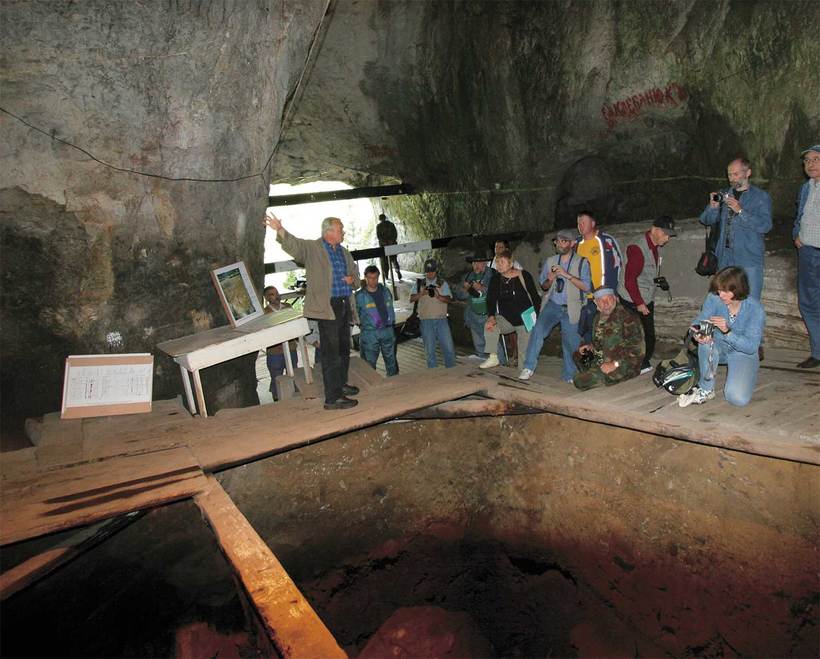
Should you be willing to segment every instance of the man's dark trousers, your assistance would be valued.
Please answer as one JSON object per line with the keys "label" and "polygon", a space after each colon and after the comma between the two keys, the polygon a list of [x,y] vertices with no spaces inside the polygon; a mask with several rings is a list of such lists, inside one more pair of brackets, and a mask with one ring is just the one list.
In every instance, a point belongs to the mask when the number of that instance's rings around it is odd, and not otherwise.
{"label": "man's dark trousers", "polygon": [[336,320],[318,320],[319,335],[322,354],[321,362],[326,403],[332,403],[343,396],[342,388],[347,381],[349,367],[351,310],[349,297],[331,297],[330,301]]}
{"label": "man's dark trousers", "polygon": [[650,314],[644,315],[638,311],[637,306],[619,296],[619,300],[624,307],[637,314],[639,317],[643,328],[645,341],[645,355],[642,367],[650,366],[650,359],[654,352],[656,342],[656,338],[654,320],[654,301],[646,305]]}

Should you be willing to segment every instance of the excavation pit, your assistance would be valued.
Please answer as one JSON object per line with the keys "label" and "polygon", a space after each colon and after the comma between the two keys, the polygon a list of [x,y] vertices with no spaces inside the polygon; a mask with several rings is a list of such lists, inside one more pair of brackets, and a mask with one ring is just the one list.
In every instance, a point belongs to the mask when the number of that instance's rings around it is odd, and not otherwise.
{"label": "excavation pit", "polygon": [[[389,422],[218,473],[223,487],[282,563],[342,648],[353,657],[369,649],[399,648],[399,656],[421,656],[434,650],[449,656],[519,656],[731,656],[809,656],[816,649],[818,598],[817,567],[817,466],[720,449],[573,418],[544,413],[511,417]],[[42,656],[37,635],[30,632],[40,610],[53,612],[68,587],[102,599],[66,606],[59,624],[78,638],[92,638],[95,618],[123,623],[106,629],[107,642],[65,654],[172,656],[181,631],[199,625],[212,631],[212,650],[229,638],[245,652],[260,651],[259,626],[194,506],[180,502],[144,517],[120,534],[4,604],[3,649],[27,648],[27,656]],[[168,592],[143,588],[128,608],[94,579],[107,572],[133,584],[127,565],[170,585]],[[167,629],[134,626],[134,611],[157,611],[156,598],[185,604],[178,614],[161,616]],[[203,572],[220,587],[209,595],[220,606],[194,604],[203,587]],[[88,565],[105,566],[105,571],[89,573]]]}

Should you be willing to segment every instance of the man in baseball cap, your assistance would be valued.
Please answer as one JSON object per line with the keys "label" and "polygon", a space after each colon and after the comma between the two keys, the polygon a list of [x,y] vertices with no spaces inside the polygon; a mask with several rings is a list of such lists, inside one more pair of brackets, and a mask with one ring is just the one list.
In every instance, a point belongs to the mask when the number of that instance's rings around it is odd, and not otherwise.
{"label": "man in baseball cap", "polygon": [[614,290],[606,287],[599,287],[593,295],[597,311],[592,320],[591,342],[580,346],[573,356],[578,369],[572,380],[578,389],[586,390],[594,387],[612,385],[637,376],[644,356],[644,344],[642,328],[637,316],[620,304]]}
{"label": "man in baseball cap", "polygon": [[518,377],[522,380],[530,380],[537,367],[537,361],[545,339],[560,324],[563,362],[561,377],[566,382],[571,382],[577,368],[572,356],[579,346],[578,321],[585,302],[587,292],[591,290],[591,269],[588,261],[574,252],[573,248],[578,236],[576,230],[560,229],[553,238],[556,254],[546,259],[540,273],[539,282],[542,290],[546,291],[541,303],[541,309],[529,340],[522,370]]}
{"label": "man in baseball cap", "polygon": [[426,355],[427,368],[437,368],[436,344],[440,344],[446,368],[450,368],[456,365],[455,350],[448,319],[448,303],[453,299],[449,284],[438,275],[438,264],[435,259],[429,258],[424,263],[425,278],[417,278],[416,291],[410,295],[410,302],[416,303],[421,333]]}
{"label": "man in baseball cap", "polygon": [[795,219],[792,237],[798,252],[798,289],[799,309],[808,330],[811,353],[809,357],[796,366],[806,369],[820,367],[820,143],[802,150],[804,170],[809,179],[801,188],[798,197],[798,209]]}
{"label": "man in baseball cap", "polygon": [[639,315],[643,329],[645,344],[645,353],[640,373],[651,372],[651,358],[655,349],[656,339],[654,320],[654,302],[656,290],[659,286],[664,286],[668,291],[668,284],[660,273],[661,259],[660,250],[671,238],[677,235],[673,219],[668,216],[661,216],[653,221],[652,225],[637,242],[628,245],[626,249],[626,266],[621,269],[617,292],[624,307]]}

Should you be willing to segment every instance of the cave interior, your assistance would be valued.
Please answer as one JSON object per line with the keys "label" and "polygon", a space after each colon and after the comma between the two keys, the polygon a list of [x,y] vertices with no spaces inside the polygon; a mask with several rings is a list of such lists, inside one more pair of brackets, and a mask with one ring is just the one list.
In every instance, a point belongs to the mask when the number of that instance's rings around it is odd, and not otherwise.
{"label": "cave interior", "polygon": [[[408,242],[469,235],[441,249],[401,257],[410,272],[432,254],[453,283],[467,271],[464,255],[482,248],[491,236],[511,236],[516,257],[533,273],[545,257],[544,239],[588,208],[624,243],[642,234],[655,216],[671,215],[684,229],[667,258],[675,302],[659,302],[658,337],[674,345],[703,301],[706,284],[691,271],[704,243],[697,219],[711,191],[724,187],[727,162],[742,155],[752,162],[752,182],[772,195],[774,225],[765,242],[766,348],[805,352],[809,341],[797,307],[796,262],[791,242],[796,193],[805,179],[799,154],[820,136],[820,49],[816,48],[819,2],[750,0],[569,0],[496,2],[488,0],[230,0],[147,2],[8,0],[0,5],[0,125],[4,147],[0,153],[0,464],[14,478],[16,452],[29,445],[25,422],[60,410],[65,358],[74,354],[154,353],[153,398],[159,402],[182,395],[178,367],[157,344],[226,324],[209,272],[242,260],[259,291],[264,280],[264,218],[270,184],[336,180],[359,188],[405,185],[413,192],[377,200]],[[331,632],[341,651],[352,656],[815,656],[820,639],[818,561],[820,502],[819,464],[750,454],[544,412],[527,415],[382,423],[222,470],[214,475]],[[198,510],[188,498],[136,514],[53,572],[4,600],[0,610],[3,656],[306,656],[277,644]],[[202,372],[208,408],[228,412],[258,404],[252,356],[243,356]],[[2,547],[3,573],[58,546],[75,528]]]}

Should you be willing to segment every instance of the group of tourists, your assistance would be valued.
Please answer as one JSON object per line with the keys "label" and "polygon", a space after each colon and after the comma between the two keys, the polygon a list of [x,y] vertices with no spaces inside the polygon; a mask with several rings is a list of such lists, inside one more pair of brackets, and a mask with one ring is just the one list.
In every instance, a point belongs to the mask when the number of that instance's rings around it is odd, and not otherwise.
{"label": "group of tourists", "polygon": [[[678,234],[672,218],[659,216],[638,240],[622,250],[616,238],[599,229],[596,215],[584,210],[576,216],[576,230],[561,229],[551,238],[556,252],[544,261],[537,280],[514,259],[506,241],[497,241],[492,260],[482,255],[469,258],[471,268],[454,292],[440,274],[436,259],[428,259],[410,297],[417,312],[428,368],[437,367],[437,348],[441,349],[445,367],[455,366],[455,351],[448,318],[448,306],[455,298],[466,302],[464,317],[483,370],[511,363],[516,351],[520,380],[529,380],[535,373],[543,343],[555,327],[560,327],[563,360],[560,377],[580,389],[612,385],[651,371],[655,342],[655,293],[670,286],[660,273],[662,248]],[[678,397],[681,408],[713,399],[717,365],[728,366],[724,395],[729,404],[743,406],[751,400],[761,359],[765,312],[760,301],[763,285],[764,238],[772,226],[770,194],[751,184],[752,166],[746,158],[737,158],[727,165],[728,187],[710,193],[699,222],[713,228],[716,269],[700,312],[692,322],[689,333],[698,353],[699,381],[691,391]],[[325,218],[319,240],[303,240],[290,235],[273,214],[265,218],[287,252],[306,267],[311,284],[306,291],[304,315],[318,321],[326,410],[355,407],[357,389],[347,384],[351,323],[361,326],[361,354],[374,368],[381,353],[388,376],[396,374],[393,296],[379,280],[381,272],[375,265],[366,268],[364,284],[354,295],[359,273],[349,253],[340,245],[345,232],[339,218]],[[798,251],[798,290],[800,311],[808,329],[811,355],[796,366],[816,369],[820,362],[820,144],[802,151],[807,181],[800,190],[792,238]],[[382,232],[388,244],[396,242],[392,232]]]}

